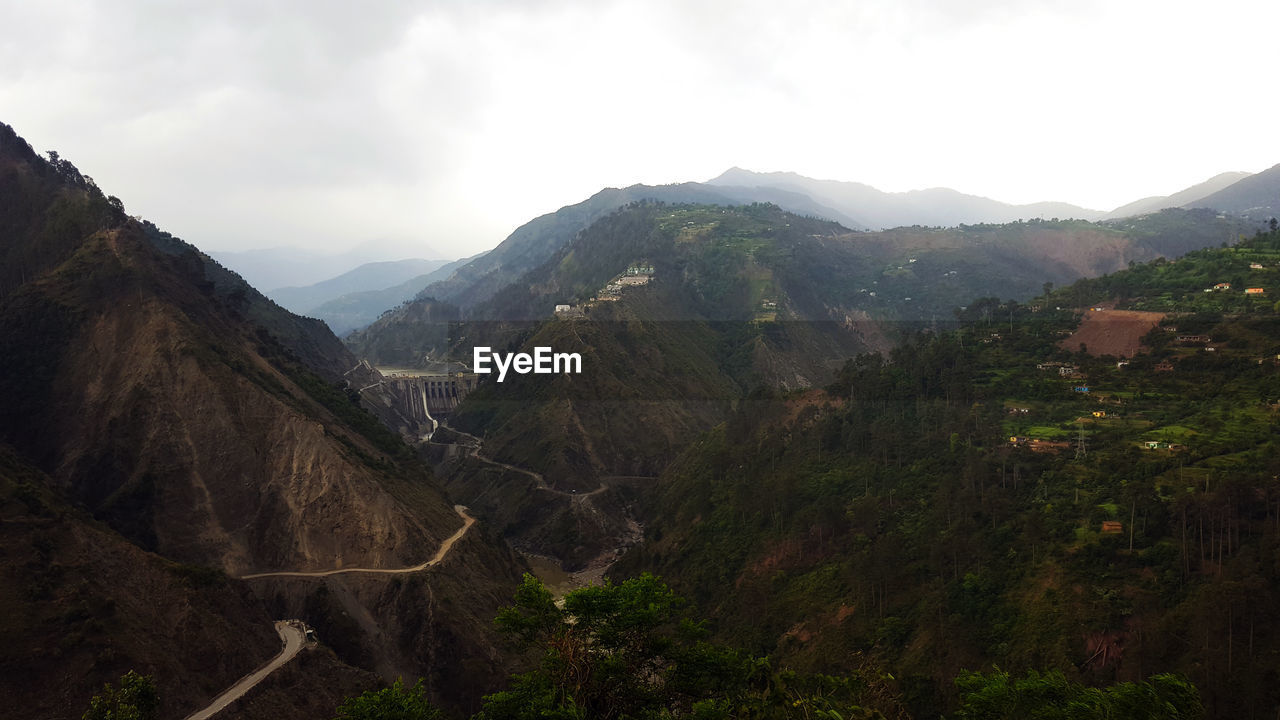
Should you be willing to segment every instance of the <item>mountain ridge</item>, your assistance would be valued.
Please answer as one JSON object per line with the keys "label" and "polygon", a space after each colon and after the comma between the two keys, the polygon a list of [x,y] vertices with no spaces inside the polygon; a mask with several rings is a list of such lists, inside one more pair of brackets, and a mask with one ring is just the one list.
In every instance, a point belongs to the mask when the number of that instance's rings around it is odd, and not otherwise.
{"label": "mountain ridge", "polygon": [[949,227],[964,224],[995,223],[1034,218],[1048,219],[1052,217],[1100,220],[1106,213],[1065,203],[1049,201],[1020,205],[1012,205],[984,197],[966,194],[949,188],[932,188],[891,193],[879,190],[865,183],[814,179],[791,172],[759,173],[735,167],[706,182],[712,186],[771,186],[802,193],[853,217],[861,218],[870,228],[883,229],[902,226],[921,225]]}

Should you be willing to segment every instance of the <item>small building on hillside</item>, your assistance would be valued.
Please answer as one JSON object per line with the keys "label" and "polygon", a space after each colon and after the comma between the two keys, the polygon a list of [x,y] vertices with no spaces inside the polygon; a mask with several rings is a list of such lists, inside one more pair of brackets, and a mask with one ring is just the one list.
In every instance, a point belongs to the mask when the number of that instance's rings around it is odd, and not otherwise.
{"label": "small building on hillside", "polygon": [[1245,295],[1260,295],[1265,294],[1264,288],[1258,287],[1251,288],[1245,288]]}
{"label": "small building on hillside", "polygon": [[1250,269],[1264,269],[1264,266],[1260,263],[1254,262],[1250,264]]}
{"label": "small building on hillside", "polygon": [[1213,289],[1217,291],[1226,291],[1231,289],[1231,284],[1224,282],[1222,283],[1218,283],[1213,286]]}
{"label": "small building on hillside", "polygon": [[1103,521],[1101,525],[1101,532],[1105,534],[1118,534],[1123,532],[1123,524],[1119,521]]}
{"label": "small building on hillside", "polygon": [[1154,366],[1154,372],[1172,372],[1174,369],[1173,363],[1168,360],[1163,360]]}

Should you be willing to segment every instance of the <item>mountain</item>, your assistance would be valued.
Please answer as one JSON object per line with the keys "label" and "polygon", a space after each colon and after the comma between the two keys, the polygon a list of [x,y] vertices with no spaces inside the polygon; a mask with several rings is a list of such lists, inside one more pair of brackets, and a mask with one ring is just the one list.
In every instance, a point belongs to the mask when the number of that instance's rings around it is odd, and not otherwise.
{"label": "mountain", "polygon": [[[875,233],[852,233],[833,223],[797,216],[770,205],[730,207],[642,202],[622,208],[595,222],[542,264],[460,317],[456,307],[424,301],[412,302],[355,336],[366,355],[391,364],[411,364],[426,354],[471,364],[473,346],[532,352],[538,346],[582,354],[581,375],[509,377],[501,384],[486,376],[449,419],[450,426],[483,439],[484,458],[464,458],[439,470],[449,491],[499,527],[516,546],[580,570],[633,541],[627,508],[645,488],[640,478],[658,476],[696,434],[718,423],[756,387],[800,389],[827,384],[843,359],[869,349],[885,350],[922,328],[948,327],[956,307],[998,293],[1025,301],[1050,283],[1113,272],[1189,242],[1201,247],[1236,237],[1237,226],[1209,211],[1172,210],[1116,227],[1080,221],[1032,222],[950,229],[903,228]],[[598,301],[610,280],[637,264],[653,267],[651,281]],[[557,304],[576,308],[566,315],[554,316]]]}
{"label": "mountain", "polygon": [[517,229],[492,251],[461,268],[447,280],[433,283],[422,291],[420,296],[459,305],[464,310],[486,299],[522,274],[545,261],[577,233],[608,213],[635,201],[648,200],[675,203],[700,203],[730,205],[770,202],[798,214],[849,223],[848,227],[862,227],[859,222],[846,217],[840,211],[821,205],[802,193],[773,188],[745,187],[713,188],[697,182],[673,185],[657,186],[634,185],[623,189],[607,188],[584,201],[536,218]]}
{"label": "mountain", "polygon": [[211,251],[209,255],[241,276],[256,288],[304,287],[332,278],[360,265],[390,261],[405,257],[439,257],[439,253],[422,244],[397,245],[369,242],[340,253],[327,253],[304,247],[286,246],[235,251]]}
{"label": "mountain", "polygon": [[428,285],[447,279],[460,268],[482,256],[481,254],[447,263],[428,273],[415,276],[395,286],[346,294],[313,307],[307,314],[324,321],[335,334],[340,336],[373,323],[380,315],[413,298]]}
{"label": "mountain", "polygon": [[1195,202],[1224,189],[1249,176],[1251,173],[1239,172],[1223,172],[1203,182],[1167,196],[1159,196],[1144,198],[1122,206],[1106,214],[1107,219],[1121,218],[1158,211],[1166,208],[1185,207],[1201,207]]}
{"label": "mountain", "polygon": [[[279,650],[272,630],[241,632],[242,618],[300,617],[314,626],[346,664],[383,672],[429,676],[439,699],[456,704],[501,673],[486,624],[519,579],[519,564],[480,530],[468,534],[443,570],[427,578],[378,575],[332,579],[233,579],[251,572],[407,567],[420,564],[464,525],[452,503],[406,446],[354,402],[341,377],[357,363],[321,322],[291,315],[190,245],[146,223],[133,220],[66,160],[43,161],[8,126],[0,125],[0,254],[0,337],[7,367],[0,377],[0,443],[9,445],[36,493],[57,493],[111,533],[73,529],[82,545],[102,542],[116,554],[99,568],[77,562],[74,576],[88,583],[83,603],[69,600],[68,618],[82,616],[133,630],[127,643],[106,632],[85,672],[70,679],[61,669],[65,703],[95,691],[122,666],[144,669],[173,664],[172,677],[188,677],[211,664],[208,647],[244,643],[228,657],[245,663],[233,672],[229,664],[195,688],[160,688],[189,702],[198,690],[206,700],[218,691],[212,682],[251,671],[255,657]],[[166,577],[165,562],[190,566],[192,576],[230,584],[222,599],[203,601],[187,621],[228,630],[227,642],[183,644],[173,622],[157,623],[155,609],[120,600],[97,611],[89,596],[114,597],[108,588],[150,586]],[[81,658],[89,634],[70,631],[58,647]],[[0,659],[10,669],[26,660],[11,643]],[[79,551],[55,545],[45,556],[70,557]],[[237,615],[224,622],[210,617],[224,606]],[[51,587],[79,592],[54,575]],[[38,533],[29,542],[40,553]]]}
{"label": "mountain", "polygon": [[950,227],[964,224],[1001,223],[1024,219],[1069,218],[1091,220],[1101,219],[1105,213],[1064,203],[1046,202],[1023,205],[1013,205],[944,188],[888,193],[861,183],[814,179],[788,172],[758,173],[734,167],[706,183],[715,187],[770,187],[806,195],[822,205],[829,206],[850,217],[857,218],[871,228],[888,228],[917,225]]}
{"label": "mountain", "polygon": [[1262,172],[1246,177],[1223,189],[1186,204],[1185,207],[1204,207],[1228,213],[1244,216],[1254,220],[1265,222],[1274,217],[1280,216],[1280,164]]}
{"label": "mountain", "polygon": [[[825,285],[842,282],[845,301],[881,320],[934,323],[949,320],[953,308],[973,298],[993,294],[1022,299],[1035,295],[1045,282],[1061,283],[1109,272],[1159,256],[1174,257],[1196,248],[1228,242],[1257,226],[1206,211],[1172,210],[1139,218],[1100,223],[1069,220],[974,225],[952,228],[902,227],[887,231],[852,233],[839,226],[827,226],[817,254],[833,255],[814,260],[807,282]],[[577,258],[571,249],[578,241],[575,221],[596,215],[604,195],[616,200],[616,191],[605,191],[592,199],[527,224],[542,230],[516,233],[502,247],[505,257],[521,259],[481,276],[482,262],[466,265],[446,281],[427,287],[417,299],[393,310],[345,340],[355,354],[376,364],[417,366],[427,354],[445,349],[448,328],[427,329],[424,323],[445,323],[464,318],[493,321],[528,320],[548,317],[556,304],[583,299],[598,287],[600,268],[552,283],[543,265]],[[447,297],[470,296],[472,304],[463,308],[436,299],[432,292]],[[543,288],[531,298],[521,287]],[[558,217],[563,224],[556,233],[548,230]],[[565,269],[582,270],[577,264]]]}
{"label": "mountain", "polygon": [[[1280,321],[1273,306],[1280,233],[1269,232],[1230,248],[1198,250],[1177,261],[1156,261],[1056,290],[1028,305],[972,302],[958,330],[912,339],[888,354],[854,357],[826,389],[754,394],[717,426],[694,439],[656,482],[656,490],[636,511],[646,535],[609,573],[616,580],[643,572],[659,573],[713,622],[716,639],[803,671],[838,673],[871,664],[896,677],[914,717],[938,717],[956,707],[955,672],[995,666],[1012,673],[1058,671],[1094,686],[1161,673],[1185,674],[1199,688],[1209,717],[1239,717],[1280,703],[1269,659],[1280,654],[1280,623],[1263,609],[1279,599],[1280,575],[1275,565],[1277,416],[1272,401],[1280,391]],[[1093,339],[1128,333],[1138,351],[1122,365],[1107,347],[1079,344],[1086,332]],[[1268,291],[1260,296],[1233,289],[1206,293],[1213,281],[1233,274]]]}
{"label": "mountain", "polygon": [[281,287],[266,292],[267,296],[285,308],[297,314],[310,315],[320,305],[349,294],[384,290],[430,273],[450,263],[442,260],[406,259],[406,260],[366,263],[335,277],[305,287]]}

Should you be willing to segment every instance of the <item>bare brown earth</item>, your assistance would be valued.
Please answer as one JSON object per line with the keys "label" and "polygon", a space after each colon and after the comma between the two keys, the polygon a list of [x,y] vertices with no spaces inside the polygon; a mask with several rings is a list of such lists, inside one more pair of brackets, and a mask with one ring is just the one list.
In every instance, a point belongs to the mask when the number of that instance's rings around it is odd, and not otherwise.
{"label": "bare brown earth", "polygon": [[[279,569],[396,568],[423,562],[463,523],[429,473],[369,417],[351,407],[341,376],[357,362],[323,326],[288,314],[192,247],[108,208],[108,202],[45,164],[5,125],[0,126],[0,348],[0,460],[11,447],[15,461],[0,466],[0,687],[5,717],[79,717],[92,694],[130,669],[157,677],[162,717],[181,717],[280,650],[271,618],[298,618],[317,628],[326,646],[295,659],[254,690],[256,711],[230,711],[239,717],[327,717],[344,695],[370,686],[377,662],[360,662],[360,647],[386,640],[404,660],[405,677],[427,676],[434,700],[459,712],[507,675],[490,621],[520,581],[521,563],[481,525],[466,533],[432,573],[358,573],[322,578],[267,578],[244,583],[226,576]],[[347,618],[336,592],[326,599],[321,589],[346,583],[379,630],[367,637]],[[27,479],[8,490],[12,474]],[[39,499],[43,489],[61,505]],[[87,511],[71,519],[66,507]],[[294,672],[304,659],[312,671]]]}
{"label": "bare brown earth", "polygon": [[[0,446],[0,626],[0,695],[6,702],[1,718],[79,718],[103,683],[116,681],[129,669],[154,677],[160,696],[162,718],[182,718],[249,670],[265,662],[281,648],[269,614],[246,586],[210,569],[178,565],[139,549],[44,488],[48,479]],[[262,709],[236,712],[233,717],[261,720],[302,715],[277,712],[301,697],[321,710],[307,717],[327,717],[343,697],[374,686],[377,678],[342,664],[323,647],[310,659],[308,674],[291,676],[290,687],[261,685],[254,693]]]}
{"label": "bare brown earth", "polygon": [[1165,313],[1138,311],[1125,311],[1106,309],[1096,311],[1091,309],[1086,311],[1083,320],[1075,332],[1059,344],[1062,348],[1075,351],[1085,348],[1090,355],[1097,356],[1132,357],[1142,350],[1141,339],[1159,324]]}

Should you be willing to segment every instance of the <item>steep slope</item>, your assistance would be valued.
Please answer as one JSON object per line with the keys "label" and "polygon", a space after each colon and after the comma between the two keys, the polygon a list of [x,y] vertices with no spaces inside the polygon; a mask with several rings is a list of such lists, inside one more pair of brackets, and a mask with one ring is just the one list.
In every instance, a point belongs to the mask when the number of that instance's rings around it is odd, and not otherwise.
{"label": "steep slope", "polygon": [[664,474],[652,503],[641,510],[647,537],[612,573],[658,572],[714,618],[721,638],[802,668],[845,672],[865,652],[899,678],[916,717],[935,717],[955,700],[950,676],[961,669],[1057,670],[1098,686],[1160,672],[1186,673],[1201,690],[1211,718],[1267,714],[1280,703],[1270,668],[1280,653],[1280,625],[1263,608],[1276,601],[1276,459],[1278,419],[1270,399],[1280,391],[1280,324],[1271,300],[1234,292],[1203,293],[1206,278],[1280,258],[1280,235],[1274,232],[1230,248],[1201,250],[1175,262],[1156,262],[1054,291],[1035,305],[1148,308],[1170,313],[1129,363],[1067,350],[1061,340],[1081,323],[1080,314],[974,303],[960,332],[915,339],[887,356],[857,357],[825,391],[757,396],[695,442]]}
{"label": "steep slope", "polygon": [[313,310],[323,304],[349,294],[383,290],[400,285],[415,278],[429,274],[450,263],[444,260],[406,259],[404,260],[366,263],[332,278],[306,286],[280,287],[267,292],[268,297],[283,307],[297,314],[314,315]]}
{"label": "steep slope", "polygon": [[1280,164],[1266,170],[1242,179],[1223,189],[1188,203],[1183,207],[1194,207],[1211,208],[1219,211],[1247,217],[1254,220],[1265,222],[1274,217],[1280,216]]}
{"label": "steep slope", "polygon": [[1106,215],[1106,219],[1122,218],[1159,211],[1166,208],[1187,207],[1201,207],[1195,202],[1212,194],[1222,190],[1249,176],[1247,172],[1224,172],[1202,182],[1167,196],[1158,196],[1140,199],[1117,208]]}
{"label": "steep slope", "polygon": [[392,563],[423,555],[456,525],[444,500],[411,474],[390,483],[375,466],[383,452],[333,415],[349,402],[269,336],[242,320],[236,307],[221,304],[212,289],[201,291],[199,267],[155,250],[138,226],[127,224],[91,235],[67,262],[11,295],[0,308],[0,329],[14,373],[1,382],[11,402],[0,415],[0,434],[68,487],[74,496],[144,547],[183,561],[214,565],[233,572],[282,567],[329,567],[344,563]]}
{"label": "steep slope", "polygon": [[788,172],[757,173],[739,168],[732,168],[707,183],[716,187],[727,186],[772,187],[807,195],[817,202],[834,208],[845,215],[858,218],[873,229],[918,225],[949,227],[962,224],[1003,223],[1023,219],[1072,218],[1090,220],[1100,219],[1104,213],[1075,206],[1066,203],[1044,202],[1025,205],[1011,205],[987,198],[965,194],[946,188],[936,188],[897,193],[887,193],[861,183],[814,179]]}
{"label": "steep slope", "polygon": [[[0,691],[6,699],[6,713],[18,717],[80,717],[93,693],[130,670],[153,675],[160,693],[162,717],[182,717],[277,651],[280,644],[271,628],[273,619],[247,587],[210,568],[177,564],[139,549],[47,489],[51,480],[22,461],[8,448],[0,447],[0,571],[6,581],[0,584],[0,641]],[[261,703],[279,706],[300,695],[332,708],[345,694],[370,686],[373,677],[342,665],[328,649],[306,653],[310,674],[295,678],[293,688],[264,689],[256,694]],[[271,712],[247,712],[242,717],[267,718],[282,716]]]}
{"label": "steep slope", "polygon": [[[23,259],[23,270],[0,298],[0,342],[5,348],[5,372],[0,375],[0,440],[49,477],[45,482],[141,548],[176,561],[235,576],[255,571],[406,567],[420,564],[463,524],[447,498],[404,444],[355,403],[341,377],[357,363],[321,322],[292,316],[189,245],[145,223],[130,219],[70,167],[43,162],[6,126],[0,126],[0,187],[9,193],[0,204],[0,245],[6,257]],[[472,676],[465,685],[440,684],[436,697],[455,706],[466,702],[457,687],[477,688],[505,674],[486,623],[519,579],[519,566],[504,547],[482,532],[468,535],[469,564],[426,571],[431,580],[367,579],[369,606],[352,599],[343,611],[369,619],[364,626],[343,625],[328,604],[308,601],[323,585],[313,582],[270,594],[272,604],[295,607],[335,648],[368,647],[382,655],[390,642],[410,648],[405,673],[447,677],[462,667]],[[206,652],[199,647],[179,647],[170,627],[155,627],[140,640],[154,655],[139,652],[134,659],[153,667],[169,654]],[[92,582],[135,587],[127,562],[111,562]],[[342,660],[376,670],[375,661],[352,651]],[[374,604],[381,592],[399,597],[399,611]],[[405,638],[387,638],[381,627],[405,626]],[[131,611],[119,620],[137,628],[144,622]],[[239,668],[240,675],[255,667],[259,658]],[[200,683],[200,692],[223,689]],[[273,639],[263,657],[278,650]]]}

